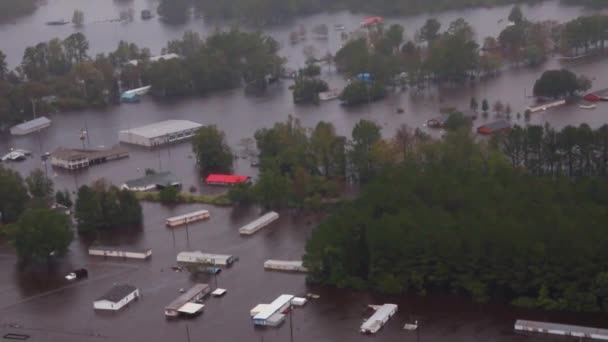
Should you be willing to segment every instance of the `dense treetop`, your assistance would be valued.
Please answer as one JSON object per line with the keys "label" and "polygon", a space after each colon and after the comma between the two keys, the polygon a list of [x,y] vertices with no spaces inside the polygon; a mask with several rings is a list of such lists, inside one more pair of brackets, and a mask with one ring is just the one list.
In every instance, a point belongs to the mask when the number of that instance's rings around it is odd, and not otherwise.
{"label": "dense treetop", "polygon": [[423,295],[430,292],[464,293],[481,303],[493,298],[511,301],[515,305],[578,311],[608,310],[608,289],[606,225],[608,214],[605,208],[608,203],[608,183],[603,179],[589,178],[539,177],[509,163],[501,152],[490,144],[476,144],[467,133],[448,134],[445,141],[422,144],[402,162],[396,161],[381,168],[357,200],[345,205],[319,226],[307,244],[304,261],[311,271],[309,279],[315,282],[343,287],[370,288],[385,293],[398,294],[411,291]]}

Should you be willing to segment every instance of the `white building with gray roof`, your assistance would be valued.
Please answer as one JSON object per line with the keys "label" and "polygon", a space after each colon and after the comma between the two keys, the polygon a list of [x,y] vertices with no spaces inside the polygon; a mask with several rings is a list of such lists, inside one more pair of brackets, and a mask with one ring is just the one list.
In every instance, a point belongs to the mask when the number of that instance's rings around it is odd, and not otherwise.
{"label": "white building with gray roof", "polygon": [[172,186],[173,187],[180,187],[182,183],[176,176],[169,172],[160,172],[158,173],[150,174],[140,178],[127,181],[120,186],[121,189],[132,191],[145,191],[156,190]]}
{"label": "white building with gray roof", "polygon": [[168,120],[159,122],[139,127],[121,131],[119,133],[119,141],[124,143],[138,145],[148,147],[152,147],[188,139],[194,136],[197,130],[203,126],[201,124],[187,120]]}
{"label": "white building with gray roof", "polygon": [[117,311],[121,309],[132,301],[136,300],[140,296],[138,288],[134,286],[126,284],[118,284],[113,286],[110,290],[96,300],[94,302],[94,309],[103,310],[110,310]]}
{"label": "white building with gray roof", "polygon": [[46,117],[43,116],[17,125],[10,128],[11,135],[24,135],[32,133],[41,130],[50,126],[52,121]]}

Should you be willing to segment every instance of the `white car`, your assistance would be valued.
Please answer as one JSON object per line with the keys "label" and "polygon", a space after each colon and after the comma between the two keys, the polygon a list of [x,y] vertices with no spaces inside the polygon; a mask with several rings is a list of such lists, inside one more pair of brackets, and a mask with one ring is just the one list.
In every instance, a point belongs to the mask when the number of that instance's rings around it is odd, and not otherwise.
{"label": "white car", "polygon": [[77,275],[76,274],[72,272],[65,276],[66,279],[70,281],[73,280],[77,278]]}

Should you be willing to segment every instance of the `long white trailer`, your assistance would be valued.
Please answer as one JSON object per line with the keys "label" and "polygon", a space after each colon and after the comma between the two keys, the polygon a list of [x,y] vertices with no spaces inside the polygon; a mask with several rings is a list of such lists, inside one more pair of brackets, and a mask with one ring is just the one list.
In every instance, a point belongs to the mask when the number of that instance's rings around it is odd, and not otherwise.
{"label": "long white trailer", "polygon": [[374,314],[363,323],[360,328],[361,333],[374,334],[380,330],[397,311],[398,307],[396,304],[392,304],[388,303],[381,306],[376,310]]}
{"label": "long white trailer", "polygon": [[271,211],[244,226],[239,229],[239,233],[243,235],[251,235],[255,233],[261,229],[275,221],[279,218],[279,214],[273,211]]}
{"label": "long white trailer", "polygon": [[572,325],[551,323],[547,322],[542,322],[523,320],[517,320],[514,326],[515,331],[525,332],[542,333],[554,335],[570,336],[588,339],[604,340],[608,340],[608,329],[604,329],[587,327]]}
{"label": "long white trailer", "polygon": [[177,256],[177,262],[186,263],[202,264],[207,265],[226,266],[230,266],[237,259],[231,255],[215,254],[205,253],[198,251],[193,252],[180,252]]}
{"label": "long white trailer", "polygon": [[166,219],[166,226],[170,227],[174,227],[194,222],[202,220],[210,219],[210,214],[208,210],[200,210],[197,211],[169,218]]}
{"label": "long white trailer", "polygon": [[132,249],[112,247],[102,246],[91,246],[88,251],[90,255],[94,256],[113,257],[118,257],[136,259],[145,259],[149,258],[152,254],[152,249]]}
{"label": "long white trailer", "polygon": [[264,268],[267,270],[285,271],[290,272],[304,272],[304,273],[308,272],[307,268],[303,266],[303,262],[299,260],[290,261],[282,260],[275,260],[271,259],[264,262]]}

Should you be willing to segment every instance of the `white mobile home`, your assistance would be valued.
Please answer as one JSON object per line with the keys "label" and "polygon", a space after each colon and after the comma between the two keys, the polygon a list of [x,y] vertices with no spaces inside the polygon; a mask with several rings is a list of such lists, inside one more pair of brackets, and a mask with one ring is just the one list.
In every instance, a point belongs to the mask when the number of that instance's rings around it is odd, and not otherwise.
{"label": "white mobile home", "polygon": [[308,272],[307,268],[303,266],[303,261],[296,261],[274,260],[271,259],[264,262],[264,268],[267,270],[285,271],[292,272]]}
{"label": "white mobile home", "polygon": [[239,229],[239,233],[243,235],[251,235],[273,222],[279,218],[279,214],[275,212],[269,212],[246,225],[240,228]]}
{"label": "white mobile home", "polygon": [[191,138],[195,135],[197,130],[203,126],[201,124],[187,120],[166,120],[135,128],[124,130],[119,132],[119,141],[123,143],[138,145],[148,147],[153,147],[167,144]]}
{"label": "white mobile home", "polygon": [[118,311],[126,305],[135,300],[139,297],[139,289],[131,285],[123,284],[121,285],[116,285],[109,291],[94,301],[94,309],[103,310],[109,310]]}
{"label": "white mobile home", "polygon": [[93,246],[89,248],[89,255],[95,256],[112,257],[116,257],[136,259],[145,259],[149,258],[152,254],[152,249],[140,249],[122,248],[102,246]]}
{"label": "white mobile home", "polygon": [[397,311],[398,307],[396,304],[384,304],[377,309],[373,315],[369,318],[361,325],[360,330],[363,333],[375,334]]}
{"label": "white mobile home", "polygon": [[166,219],[166,227],[174,227],[194,222],[211,218],[208,210],[200,210],[197,211],[181,215],[169,218]]}
{"label": "white mobile home", "polygon": [[43,116],[17,125],[10,128],[10,133],[13,135],[24,135],[32,133],[48,127],[51,125],[51,120]]}
{"label": "white mobile home", "polygon": [[[203,305],[198,303],[191,303],[196,302],[208,295],[210,293],[210,289],[209,285],[205,284],[196,284],[191,288],[169,304],[170,305],[166,306],[164,312],[167,317],[174,317],[178,316],[180,312],[189,314],[193,314],[198,312],[202,309]],[[195,305],[190,305],[187,304],[197,304]],[[183,307],[188,305],[186,308]]]}
{"label": "white mobile home", "polygon": [[186,263],[190,263],[210,265],[223,266],[230,266],[236,259],[233,255],[226,255],[205,253],[198,251],[193,252],[180,252],[177,256],[177,262]]}
{"label": "white mobile home", "polygon": [[515,331],[525,332],[542,333],[553,335],[570,336],[587,339],[608,340],[608,329],[604,329],[587,327],[572,325],[533,321],[523,320],[517,320],[514,326]]}
{"label": "white mobile home", "polygon": [[292,295],[283,294],[273,301],[273,302],[262,308],[262,310],[253,317],[253,322],[255,325],[266,326],[275,326],[281,322],[284,318],[283,312],[289,308],[291,304],[291,302],[295,297]]}

